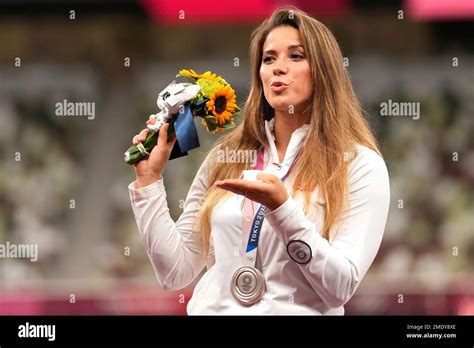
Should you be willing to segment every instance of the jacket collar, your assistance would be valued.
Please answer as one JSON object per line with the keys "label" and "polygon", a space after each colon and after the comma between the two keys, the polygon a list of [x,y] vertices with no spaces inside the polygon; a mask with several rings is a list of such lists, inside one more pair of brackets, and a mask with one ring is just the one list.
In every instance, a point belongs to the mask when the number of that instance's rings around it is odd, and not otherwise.
{"label": "jacket collar", "polygon": [[[309,130],[309,124],[304,124],[293,132],[285,154],[284,163],[296,153],[299,151]],[[265,126],[268,142],[270,146],[269,152],[270,156],[270,163],[280,163],[278,153],[275,142],[275,138],[274,129],[275,118],[273,117],[270,121],[265,120]]]}

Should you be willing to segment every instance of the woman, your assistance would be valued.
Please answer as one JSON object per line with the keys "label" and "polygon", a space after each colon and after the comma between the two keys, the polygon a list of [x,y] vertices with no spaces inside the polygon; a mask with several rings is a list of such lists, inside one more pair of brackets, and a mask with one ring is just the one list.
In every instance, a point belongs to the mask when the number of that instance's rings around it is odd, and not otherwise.
{"label": "woman", "polygon": [[[335,38],[325,26],[305,13],[294,8],[278,9],[253,33],[251,42],[252,74],[251,90],[245,107],[243,122],[232,132],[222,137],[204,161],[191,186],[184,205],[184,210],[176,224],[169,216],[162,174],[175,140],[166,141],[166,127],[149,157],[135,166],[137,180],[129,186],[134,214],[147,251],[161,286],[166,289],[178,290],[190,284],[207,265],[207,270],[198,283],[187,307],[188,314],[344,314],[344,304],[350,300],[373,261],[381,243],[389,207],[389,182],[387,170],[375,140],[364,118],[353,89]],[[250,163],[220,163],[216,158],[219,148],[239,150],[260,150],[260,169],[265,170],[252,180],[239,179]],[[145,139],[147,131],[143,131],[132,140],[135,144]]]}

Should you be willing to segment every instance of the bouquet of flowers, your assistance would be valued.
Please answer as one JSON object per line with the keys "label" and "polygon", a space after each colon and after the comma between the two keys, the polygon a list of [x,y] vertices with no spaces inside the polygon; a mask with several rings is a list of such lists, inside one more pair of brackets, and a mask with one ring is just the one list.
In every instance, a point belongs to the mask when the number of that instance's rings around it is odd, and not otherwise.
{"label": "bouquet of flowers", "polygon": [[198,116],[202,118],[202,123],[209,133],[222,132],[226,129],[235,128],[234,118],[240,110],[237,105],[235,91],[223,78],[209,71],[199,74],[192,70],[181,69],[176,76],[186,78],[189,82],[177,83],[173,81],[158,95],[157,102],[160,113],[150,115],[147,125],[150,131],[145,141],[129,148],[124,155],[125,162],[132,165],[147,157],[157,142],[159,130],[163,124],[169,123],[168,138],[175,134],[177,139],[169,160],[186,155],[188,150],[200,147],[194,122],[194,117]]}

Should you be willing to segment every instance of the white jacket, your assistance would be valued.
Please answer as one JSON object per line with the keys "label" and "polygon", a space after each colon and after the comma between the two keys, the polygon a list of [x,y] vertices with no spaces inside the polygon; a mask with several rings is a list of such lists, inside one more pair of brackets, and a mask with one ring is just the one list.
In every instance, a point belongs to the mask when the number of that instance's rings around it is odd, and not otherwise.
{"label": "white jacket", "polygon": [[[321,314],[344,315],[343,305],[348,302],[360,284],[377,254],[383,235],[388,213],[390,197],[388,172],[383,159],[374,151],[364,146],[357,146],[358,154],[349,166],[349,205],[332,229],[329,242],[320,235],[324,217],[322,209],[311,209],[305,217],[303,210],[303,194],[292,197],[275,210],[267,212],[261,232],[257,257],[257,266],[263,273],[266,283],[266,291],[261,301],[250,307],[243,307],[234,300],[230,292],[230,283],[234,271],[243,265],[241,196],[234,194],[216,205],[211,216],[211,247],[209,259],[205,260],[202,253],[200,236],[194,225],[202,200],[210,185],[207,181],[209,156],[204,160],[191,186],[184,204],[184,211],[176,223],[170,218],[163,179],[140,189],[135,189],[135,181],[129,185],[129,189],[133,211],[146,249],[160,284],[164,289],[177,290],[187,286],[208,266],[207,270],[196,286],[187,307],[188,314],[277,314]],[[265,149],[265,170],[280,162],[274,140],[273,120],[265,122],[270,149]],[[309,125],[304,125],[293,132],[285,157],[289,156],[292,151],[298,151],[309,129]],[[295,240],[308,251],[308,245],[311,258],[306,264],[296,262],[297,258],[287,250],[288,243]],[[321,207],[324,202],[319,196],[317,188],[312,195],[312,205]],[[292,178],[291,174],[284,183],[291,195]]]}

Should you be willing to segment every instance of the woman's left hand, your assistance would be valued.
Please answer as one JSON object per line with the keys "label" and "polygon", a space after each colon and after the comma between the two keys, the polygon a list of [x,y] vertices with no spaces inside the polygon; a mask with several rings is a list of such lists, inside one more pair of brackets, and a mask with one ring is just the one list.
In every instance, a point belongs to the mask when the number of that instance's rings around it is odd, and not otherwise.
{"label": "woman's left hand", "polygon": [[214,186],[227,190],[246,197],[267,207],[271,211],[277,208],[287,200],[289,196],[285,186],[281,180],[275,175],[267,173],[258,173],[256,177],[259,181],[252,181],[240,179],[235,179],[217,180],[214,184]]}

